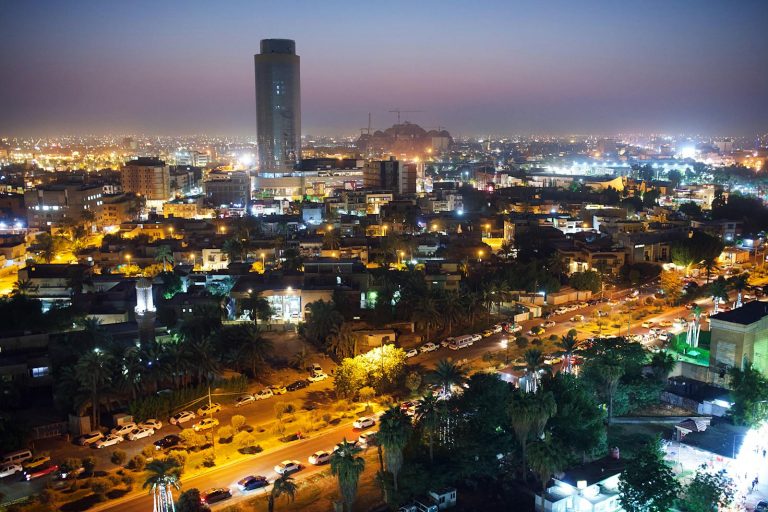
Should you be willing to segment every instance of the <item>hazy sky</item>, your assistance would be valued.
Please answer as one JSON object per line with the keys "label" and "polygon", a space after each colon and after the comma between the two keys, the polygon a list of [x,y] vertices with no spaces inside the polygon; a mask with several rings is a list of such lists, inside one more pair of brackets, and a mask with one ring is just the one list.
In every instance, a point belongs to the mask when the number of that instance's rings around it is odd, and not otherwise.
{"label": "hazy sky", "polygon": [[0,135],[42,135],[98,133],[207,134],[255,135],[253,60],[261,38],[295,38],[302,65],[302,133],[351,134],[366,125],[369,111],[376,129],[394,124],[393,108],[424,110],[406,118],[427,128],[443,126],[455,134],[678,132],[745,134],[768,131],[768,0],[643,0],[638,2],[601,0],[460,1],[448,0],[370,1],[144,0],[0,0]]}

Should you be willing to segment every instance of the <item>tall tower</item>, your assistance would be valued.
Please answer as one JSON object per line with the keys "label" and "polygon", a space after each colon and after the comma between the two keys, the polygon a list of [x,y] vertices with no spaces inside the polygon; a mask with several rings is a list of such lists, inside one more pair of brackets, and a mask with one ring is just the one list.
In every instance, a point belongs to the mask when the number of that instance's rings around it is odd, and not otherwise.
{"label": "tall tower", "polygon": [[146,278],[141,278],[136,283],[136,290],[137,302],[135,310],[139,333],[139,337],[142,344],[154,341],[154,328],[156,313],[153,301],[153,297],[152,282]]}
{"label": "tall tower", "polygon": [[301,140],[300,81],[300,58],[296,53],[294,40],[285,39],[263,39],[260,44],[260,53],[254,56],[257,121],[257,139],[260,171],[271,171],[288,172],[294,169],[300,158]]}

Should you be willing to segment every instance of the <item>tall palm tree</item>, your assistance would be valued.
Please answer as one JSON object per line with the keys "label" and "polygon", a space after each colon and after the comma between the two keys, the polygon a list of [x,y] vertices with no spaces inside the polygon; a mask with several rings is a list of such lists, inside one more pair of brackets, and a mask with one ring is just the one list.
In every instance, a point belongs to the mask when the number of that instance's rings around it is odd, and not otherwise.
{"label": "tall palm tree", "polygon": [[169,245],[162,245],[157,248],[155,256],[155,261],[162,264],[163,268],[163,272],[167,271],[166,265],[171,265],[171,269],[173,267],[174,259],[172,251]]}
{"label": "tall palm tree", "polygon": [[243,331],[246,335],[239,346],[238,352],[239,360],[248,365],[251,371],[251,375],[255,378],[257,366],[265,361],[271,356],[274,351],[274,346],[272,342],[262,336],[260,332],[255,326],[247,325],[237,327],[244,327]]}
{"label": "tall palm tree", "polygon": [[407,443],[411,433],[412,427],[411,421],[398,405],[393,405],[381,416],[379,431],[377,435],[378,441],[384,452],[384,458],[386,471],[390,472],[393,476],[394,488],[396,492],[398,489],[398,475],[403,463],[403,450]]}
{"label": "tall palm tree", "polygon": [[285,495],[289,502],[292,502],[295,498],[297,490],[297,485],[291,476],[283,474],[273,482],[272,490],[268,496],[268,508],[269,512],[274,512],[275,504],[276,499]]}
{"label": "tall palm tree", "polygon": [[333,327],[330,335],[327,340],[326,349],[336,356],[340,360],[346,357],[354,357],[357,353],[357,337],[350,323],[343,322],[339,325]]}
{"label": "tall palm tree", "polygon": [[347,511],[351,512],[357,494],[359,479],[365,467],[365,460],[356,454],[361,450],[354,445],[350,443],[344,438],[338,449],[332,455],[330,461],[331,473],[338,478],[339,489]]}
{"label": "tall palm tree", "polygon": [[27,296],[29,293],[37,290],[38,286],[33,284],[31,280],[27,279],[23,279],[15,282],[13,286],[13,290],[12,294],[14,295]]}
{"label": "tall palm tree", "polygon": [[553,395],[549,392],[523,393],[519,392],[514,394],[509,405],[509,411],[513,429],[518,442],[521,448],[523,475],[524,481],[527,470],[527,447],[531,436],[538,437],[542,435],[546,422],[556,413],[556,404]]}
{"label": "tall palm tree", "polygon": [[714,313],[717,314],[719,310],[719,306],[720,302],[728,300],[728,289],[726,281],[722,277],[718,277],[710,286],[710,290],[714,304]]}
{"label": "tall palm tree", "polygon": [[329,229],[324,233],[323,242],[323,248],[331,250],[338,250],[340,247],[341,239],[339,231],[335,229]]}
{"label": "tall palm tree", "polygon": [[532,387],[531,391],[536,392],[539,384],[539,372],[543,366],[543,354],[541,350],[536,348],[527,349],[523,355],[526,365],[526,370],[531,379]]}
{"label": "tall palm tree", "polygon": [[42,233],[36,237],[36,242],[40,256],[46,263],[50,263],[55,258],[57,250],[57,241],[48,233]]}
{"label": "tall palm tree", "polygon": [[90,392],[90,396],[92,413],[92,429],[97,429],[100,424],[99,420],[100,416],[100,402],[101,394],[110,382],[113,374],[111,366],[113,361],[111,355],[104,351],[97,348],[88,352],[80,358],[75,367],[75,374],[82,387],[86,389]]}
{"label": "tall palm tree", "polygon": [[143,484],[144,489],[149,488],[150,492],[153,496],[153,512],[171,512],[175,510],[172,489],[180,490],[180,483],[181,469],[176,461],[171,459],[154,459],[146,465],[147,478]]}
{"label": "tall palm tree", "polygon": [[572,363],[573,355],[578,345],[578,341],[576,337],[577,332],[574,328],[568,331],[566,335],[563,335],[558,343],[559,348],[561,348],[566,359],[566,373],[572,373]]}
{"label": "tall palm tree", "polygon": [[624,369],[621,363],[614,361],[605,361],[599,364],[599,374],[602,380],[604,393],[608,402],[607,407],[607,422],[609,426],[612,424],[613,412],[613,401],[620,378],[624,375]]}
{"label": "tall palm tree", "polygon": [[733,308],[738,308],[742,306],[742,294],[748,283],[749,273],[745,272],[733,277],[731,280],[730,285],[731,289],[737,292],[737,297],[736,302]]}
{"label": "tall palm tree", "polygon": [[426,331],[426,340],[430,340],[430,329],[438,324],[441,317],[440,313],[438,313],[436,301],[431,294],[425,294],[420,296],[413,311],[413,318],[419,323],[423,325]]}
{"label": "tall palm tree", "polygon": [[119,358],[121,387],[130,391],[133,400],[136,400],[138,394],[144,386],[143,377],[145,371],[145,367],[142,362],[141,354],[141,350],[134,345],[130,345],[124,350]]}
{"label": "tall palm tree", "polygon": [[460,365],[449,359],[440,359],[437,363],[434,369],[429,376],[432,381],[441,386],[443,396],[447,397],[451,395],[451,388],[455,385],[457,386],[463,384],[466,380],[466,370]]}
{"label": "tall palm tree", "polygon": [[454,291],[448,291],[442,294],[440,302],[440,307],[442,316],[447,325],[448,333],[449,337],[451,335],[454,325],[461,319],[463,311],[463,306],[460,295]]}
{"label": "tall palm tree", "polygon": [[443,411],[441,407],[443,401],[439,401],[437,396],[430,392],[422,397],[419,401],[416,407],[416,418],[427,439],[429,451],[430,463],[434,461],[433,453],[434,441],[440,427],[443,415]]}
{"label": "tall palm tree", "polygon": [[194,341],[189,344],[189,349],[196,362],[196,368],[199,382],[205,379],[206,382],[210,382],[215,374],[219,373],[221,369],[221,363],[214,346],[209,337],[198,341]]}
{"label": "tall palm tree", "polygon": [[718,268],[717,265],[717,256],[709,256],[701,261],[700,266],[705,269],[706,273],[706,284],[710,283],[711,276],[714,270]]}
{"label": "tall palm tree", "polygon": [[268,322],[271,318],[273,314],[273,309],[267,298],[265,298],[259,290],[253,290],[242,302],[242,309],[249,311],[249,316],[252,321],[257,322],[257,320],[264,322]]}
{"label": "tall palm tree", "polygon": [[528,449],[528,461],[530,469],[538,475],[542,488],[545,488],[552,474],[562,469],[565,461],[565,454],[550,440],[536,440]]}

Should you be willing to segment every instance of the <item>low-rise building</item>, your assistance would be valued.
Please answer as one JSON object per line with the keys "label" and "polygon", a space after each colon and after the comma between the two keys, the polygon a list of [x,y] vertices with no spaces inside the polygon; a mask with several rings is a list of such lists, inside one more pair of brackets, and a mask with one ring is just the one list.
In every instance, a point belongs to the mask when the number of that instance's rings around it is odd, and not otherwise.
{"label": "low-rise building", "polygon": [[562,474],[552,479],[552,485],[547,487],[546,491],[535,496],[535,510],[541,512],[569,512],[573,511],[588,512],[623,512],[619,499],[619,479],[624,467],[624,463],[619,457],[618,449],[614,449],[611,455],[567,470]]}

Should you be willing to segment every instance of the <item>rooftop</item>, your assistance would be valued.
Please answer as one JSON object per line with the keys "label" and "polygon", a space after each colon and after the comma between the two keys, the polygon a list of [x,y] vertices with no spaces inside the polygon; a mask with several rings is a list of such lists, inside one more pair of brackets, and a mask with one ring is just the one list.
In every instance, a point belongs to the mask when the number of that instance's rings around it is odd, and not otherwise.
{"label": "rooftop", "polygon": [[593,485],[602,481],[623,471],[625,462],[621,459],[617,459],[607,456],[600,459],[566,470],[562,476],[558,480],[576,487],[579,481],[586,481],[588,486]]}
{"label": "rooftop", "polygon": [[746,303],[739,308],[726,312],[722,312],[711,316],[710,319],[736,324],[747,325],[757,322],[768,315],[768,302],[758,301],[752,301]]}

